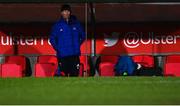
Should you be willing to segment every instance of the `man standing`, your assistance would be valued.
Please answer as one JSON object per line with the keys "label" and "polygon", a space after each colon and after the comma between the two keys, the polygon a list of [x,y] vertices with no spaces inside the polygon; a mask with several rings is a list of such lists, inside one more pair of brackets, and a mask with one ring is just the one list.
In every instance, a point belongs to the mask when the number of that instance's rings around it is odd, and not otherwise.
{"label": "man standing", "polygon": [[56,51],[59,63],[60,70],[62,70],[65,74],[65,76],[78,76],[79,72],[80,65],[80,61],[79,57],[81,53],[80,48],[81,45],[85,39],[85,33],[79,22],[76,17],[72,15],[71,7],[68,5],[63,5],[61,8],[61,16],[60,20],[56,22],[52,29],[50,37],[50,42],[51,44],[55,50]]}

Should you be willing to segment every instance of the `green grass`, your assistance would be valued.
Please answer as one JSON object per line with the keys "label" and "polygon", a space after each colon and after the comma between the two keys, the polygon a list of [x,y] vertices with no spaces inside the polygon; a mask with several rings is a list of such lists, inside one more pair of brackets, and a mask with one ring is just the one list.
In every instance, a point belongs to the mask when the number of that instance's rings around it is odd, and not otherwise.
{"label": "green grass", "polygon": [[35,78],[5,79],[0,79],[0,104],[180,104],[180,78],[166,77],[115,77],[111,78],[97,77],[90,77],[88,78]]}

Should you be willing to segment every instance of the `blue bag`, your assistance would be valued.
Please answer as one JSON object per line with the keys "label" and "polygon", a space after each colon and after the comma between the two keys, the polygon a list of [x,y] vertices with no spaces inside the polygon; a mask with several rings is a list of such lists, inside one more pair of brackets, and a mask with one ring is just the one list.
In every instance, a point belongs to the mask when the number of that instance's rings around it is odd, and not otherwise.
{"label": "blue bag", "polygon": [[116,74],[119,75],[124,75],[122,74],[127,73],[127,75],[133,75],[133,73],[136,69],[137,65],[130,56],[120,56],[115,66]]}

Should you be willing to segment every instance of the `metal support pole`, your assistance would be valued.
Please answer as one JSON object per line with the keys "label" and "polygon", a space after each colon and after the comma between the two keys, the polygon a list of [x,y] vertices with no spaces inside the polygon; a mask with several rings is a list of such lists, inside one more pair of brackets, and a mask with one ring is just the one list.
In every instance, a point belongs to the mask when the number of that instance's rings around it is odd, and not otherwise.
{"label": "metal support pole", "polygon": [[96,26],[95,13],[95,9],[92,2],[91,4],[90,2],[90,11],[91,23],[92,33],[91,38],[92,36],[91,49],[91,56],[95,56],[96,54],[96,36],[95,38],[96,32]]}
{"label": "metal support pole", "polygon": [[95,13],[95,9],[93,5],[93,3],[89,3],[90,9],[90,15],[91,19],[90,17],[91,22],[90,20],[91,24],[92,31],[91,34],[91,40],[92,38],[91,43],[91,62],[89,63],[91,63],[90,67],[91,67],[90,71],[90,75],[93,76],[94,76],[96,69],[95,65],[96,67],[96,24]]}

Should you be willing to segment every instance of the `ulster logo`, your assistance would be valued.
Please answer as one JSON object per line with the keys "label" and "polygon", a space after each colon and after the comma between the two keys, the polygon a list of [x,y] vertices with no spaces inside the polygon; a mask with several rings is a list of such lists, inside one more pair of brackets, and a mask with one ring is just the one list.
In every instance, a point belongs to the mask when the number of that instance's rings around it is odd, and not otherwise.
{"label": "ulster logo", "polygon": [[129,48],[135,48],[143,44],[143,45],[154,44],[158,45],[159,44],[176,44],[178,38],[179,40],[180,36],[180,35],[163,35],[151,32],[145,33],[139,32],[141,33],[133,32],[128,32],[128,34],[127,32],[123,41],[125,46]]}
{"label": "ulster logo", "polygon": [[[167,44],[165,45],[169,44],[170,45],[175,44],[177,43],[177,39],[180,39],[180,35],[164,35],[160,33],[148,32],[145,33],[141,32],[128,32],[123,34],[120,36],[124,36],[123,41],[124,45],[129,48],[136,48],[140,46],[141,45],[145,45],[152,44],[150,45]],[[117,44],[119,40],[120,33],[116,32],[111,33],[113,34],[108,35],[104,33],[104,46],[107,47],[111,47]]]}

